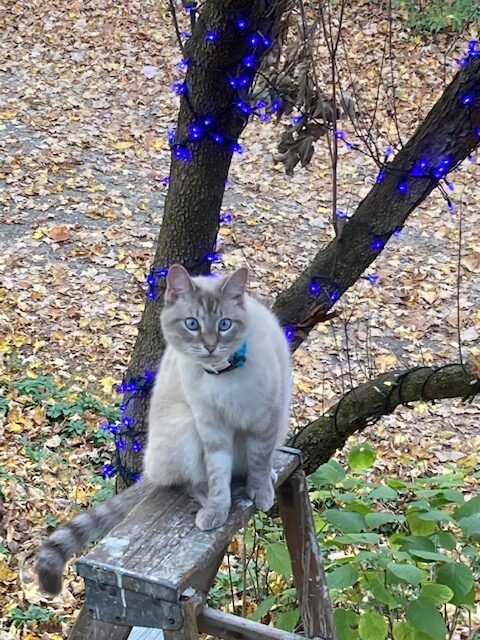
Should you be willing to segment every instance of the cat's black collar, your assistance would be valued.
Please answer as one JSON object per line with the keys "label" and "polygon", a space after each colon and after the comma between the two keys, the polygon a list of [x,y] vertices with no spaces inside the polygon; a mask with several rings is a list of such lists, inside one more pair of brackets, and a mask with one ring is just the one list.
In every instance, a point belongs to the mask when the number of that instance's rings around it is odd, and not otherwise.
{"label": "cat's black collar", "polygon": [[229,365],[223,369],[216,371],[204,369],[205,373],[216,375],[229,372],[241,367],[245,364],[246,360],[247,343],[245,341],[240,348],[228,358]]}

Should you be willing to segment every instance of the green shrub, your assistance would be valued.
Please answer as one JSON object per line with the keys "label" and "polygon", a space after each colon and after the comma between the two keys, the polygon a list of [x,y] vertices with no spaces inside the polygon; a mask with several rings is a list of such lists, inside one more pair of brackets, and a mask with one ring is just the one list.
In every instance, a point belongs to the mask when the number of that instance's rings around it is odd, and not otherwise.
{"label": "green shrub", "polygon": [[[468,498],[466,472],[454,467],[446,468],[442,474],[405,480],[396,477],[386,478],[380,483],[369,480],[364,473],[374,464],[376,453],[370,445],[364,443],[351,448],[348,454],[349,473],[333,458],[308,478],[316,528],[323,554],[339,640],[445,640],[474,606],[475,585],[480,579],[480,497]],[[283,531],[279,521],[256,513],[252,528],[246,529],[242,540],[234,542],[234,553],[230,554],[228,571],[221,572],[209,598],[215,606],[231,606],[232,594],[237,614],[242,609],[255,620],[272,621],[277,627],[292,630],[298,625],[299,618],[289,556],[283,538]]]}
{"label": "green shrub", "polygon": [[466,25],[480,21],[480,6],[478,2],[472,2],[472,0],[395,0],[395,5],[406,8],[408,15],[408,22],[411,29],[417,33],[437,33],[445,30],[458,32],[463,30]]}

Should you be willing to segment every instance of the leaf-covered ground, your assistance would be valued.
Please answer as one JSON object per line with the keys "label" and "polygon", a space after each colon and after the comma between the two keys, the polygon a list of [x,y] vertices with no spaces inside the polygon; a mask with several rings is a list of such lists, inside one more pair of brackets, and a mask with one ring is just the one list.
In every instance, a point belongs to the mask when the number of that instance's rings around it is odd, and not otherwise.
{"label": "leaf-covered ground", "polygon": [[[181,76],[175,64],[181,59],[165,3],[131,0],[121,3],[56,0],[43,4],[14,0],[0,12],[3,30],[0,46],[0,379],[1,495],[4,501],[0,551],[0,597],[5,622],[0,637],[63,638],[81,604],[82,582],[70,571],[63,595],[52,600],[39,594],[31,572],[33,554],[48,529],[90,503],[98,489],[104,498],[110,487],[97,474],[112,447],[97,428],[116,401],[114,386],[122,377],[134,342],[145,294],[145,281],[161,219],[169,162],[167,131],[175,122],[177,106],[170,85]],[[452,175],[456,212],[450,214],[443,199],[435,193],[412,215],[404,231],[383,251],[375,266],[377,285],[362,279],[337,305],[339,317],[319,327],[295,355],[293,426],[302,425],[325,409],[355,382],[390,368],[457,361],[459,329],[465,354],[478,353],[480,248],[477,219],[480,197],[478,162],[473,158]],[[284,288],[331,237],[331,181],[326,143],[319,143],[311,165],[288,179],[274,157],[282,126],[254,122],[243,135],[245,154],[234,161],[224,204],[234,221],[220,229],[225,267],[250,266],[253,291],[271,297]],[[450,461],[472,470],[478,465],[480,446],[478,405],[441,404],[400,410],[367,431],[378,449],[377,474],[394,471],[399,461],[412,461],[412,474],[429,472]],[[399,123],[404,142],[440,95],[476,27],[459,38],[449,34],[427,39],[410,36],[401,13],[394,15],[394,69]],[[346,14],[343,50],[348,54],[349,71],[363,99],[361,112],[372,113],[386,26],[376,3],[362,2]],[[338,208],[351,212],[375,182],[376,166],[362,155],[342,145],[340,153]],[[387,89],[391,72],[386,67],[377,116],[379,148],[397,140]],[[457,317],[459,217],[463,220],[459,302],[460,328]],[[328,69],[319,62],[319,74],[327,83]],[[355,142],[354,132],[345,124],[346,137]]]}

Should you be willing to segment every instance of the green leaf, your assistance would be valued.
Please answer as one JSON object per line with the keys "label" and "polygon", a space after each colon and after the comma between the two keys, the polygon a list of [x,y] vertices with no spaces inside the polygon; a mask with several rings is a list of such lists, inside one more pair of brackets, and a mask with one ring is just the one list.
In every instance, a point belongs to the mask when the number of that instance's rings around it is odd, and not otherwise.
{"label": "green leaf", "polygon": [[406,517],[408,525],[412,534],[419,536],[428,536],[432,534],[436,529],[436,525],[434,521],[424,520],[419,517],[420,513],[418,512],[411,512]]}
{"label": "green leaf", "polygon": [[334,613],[334,619],[337,637],[337,640],[356,640],[359,638],[358,631],[358,627],[359,615],[350,609],[335,608]]}
{"label": "green leaf", "polygon": [[430,509],[429,511],[418,513],[418,519],[426,521],[453,521],[450,515],[444,511],[440,509]]}
{"label": "green leaf", "polygon": [[476,496],[459,507],[454,511],[453,516],[456,520],[473,515],[480,512],[480,496]]}
{"label": "green leaf", "polygon": [[419,550],[431,552],[435,552],[436,548],[434,542],[430,538],[423,536],[401,536],[392,541],[400,546],[400,550],[406,550],[410,552],[414,550]]}
{"label": "green leaf", "polygon": [[291,562],[287,548],[283,543],[277,542],[268,545],[266,554],[269,567],[276,573],[281,575],[290,576],[292,575]]}
{"label": "green leaf", "polygon": [[359,621],[358,629],[361,640],[385,640],[388,630],[388,621],[381,615],[374,611],[369,611],[362,614]]}
{"label": "green leaf", "polygon": [[479,513],[475,513],[469,516],[463,517],[458,520],[458,524],[461,529],[466,536],[480,536],[480,511]]}
{"label": "green leaf", "polygon": [[436,534],[438,545],[442,548],[448,550],[456,550],[457,542],[454,536],[450,533],[446,531],[441,531]]}
{"label": "green leaf", "polygon": [[391,478],[387,480],[388,486],[394,489],[404,489],[410,486],[406,483],[400,480],[393,478]]}
{"label": "green leaf", "polygon": [[335,460],[331,459],[326,463],[321,465],[314,473],[309,476],[310,480],[317,486],[325,486],[338,484],[340,482],[345,478],[346,474],[344,468]]}
{"label": "green leaf", "polygon": [[365,516],[365,522],[368,528],[376,528],[381,526],[387,523],[396,522],[401,522],[405,520],[404,516],[403,516],[385,511],[383,512],[376,512],[370,513]]}
{"label": "green leaf", "polygon": [[455,593],[451,601],[454,605],[466,604],[469,602],[468,595],[474,585],[474,578],[470,567],[460,562],[451,562],[439,568],[437,572],[436,582],[447,586]]}
{"label": "green leaf", "polygon": [[416,559],[423,560],[429,562],[450,562],[451,558],[447,555],[436,552],[425,551],[417,549],[409,549],[410,554]]}
{"label": "green leaf", "polygon": [[425,571],[422,570],[411,564],[401,564],[393,562],[389,562],[387,565],[387,570],[396,578],[402,582],[413,585],[417,585],[425,579],[426,575]]}
{"label": "green leaf", "polygon": [[445,585],[432,582],[425,582],[421,587],[420,595],[429,599],[436,605],[445,603],[449,602],[454,595],[454,592],[449,587]]}
{"label": "green leaf", "polygon": [[[349,510],[354,512],[359,513],[364,516],[372,512],[371,508],[365,503],[358,500],[358,496],[355,496],[355,500],[349,501],[344,500],[348,505]],[[342,500],[344,497],[342,494]]]}
{"label": "green leaf", "polygon": [[445,640],[448,630],[442,616],[433,603],[427,598],[421,597],[407,603],[406,610],[407,621],[411,623],[416,629],[428,635],[436,640]]}
{"label": "green leaf", "polygon": [[398,606],[398,602],[394,597],[390,591],[388,591],[378,578],[373,578],[367,582],[367,588],[371,591],[376,600],[391,607]]}
{"label": "green leaf", "polygon": [[365,518],[359,513],[336,509],[329,509],[324,512],[324,518],[340,531],[344,533],[359,533],[363,528],[365,524]]}
{"label": "green leaf", "polygon": [[446,501],[457,503],[460,504],[464,503],[464,497],[460,490],[454,489],[446,489],[442,491],[442,495]]}
{"label": "green leaf", "polygon": [[406,621],[398,621],[393,623],[393,640],[416,640],[417,636],[415,627]]}
{"label": "green leaf", "polygon": [[348,463],[351,469],[355,471],[363,471],[369,468],[374,464],[376,457],[376,452],[368,443],[364,442],[360,444],[353,446],[348,453]]}
{"label": "green leaf", "polygon": [[395,501],[398,497],[398,493],[394,489],[387,486],[379,486],[373,490],[368,496],[369,499],[379,501]]}
{"label": "green leaf", "polygon": [[298,609],[294,609],[282,613],[278,618],[275,623],[275,627],[289,632],[293,632],[298,622],[299,618],[299,613]]}
{"label": "green leaf", "polygon": [[337,568],[327,574],[326,578],[328,587],[331,589],[341,589],[349,587],[356,583],[359,577],[359,574],[357,570],[349,564]]}
{"label": "green leaf", "polygon": [[343,544],[350,544],[354,543],[363,544],[371,544],[375,545],[380,542],[380,538],[379,534],[373,533],[352,533],[350,534],[346,534],[341,536],[337,536],[336,541]]}
{"label": "green leaf", "polygon": [[251,619],[257,622],[261,621],[262,618],[268,613],[275,602],[276,596],[267,596],[264,600],[263,599],[252,614]]}

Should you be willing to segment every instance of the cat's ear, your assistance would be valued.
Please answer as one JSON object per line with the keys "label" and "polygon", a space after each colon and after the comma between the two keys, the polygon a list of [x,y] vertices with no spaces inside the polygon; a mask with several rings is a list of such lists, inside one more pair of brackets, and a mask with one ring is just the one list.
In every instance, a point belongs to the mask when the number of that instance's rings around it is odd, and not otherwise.
{"label": "cat's ear", "polygon": [[242,302],[245,292],[248,276],[248,269],[244,267],[239,269],[229,276],[226,279],[222,285],[221,290],[222,294],[232,300]]}
{"label": "cat's ear", "polygon": [[167,286],[165,296],[165,302],[168,304],[172,304],[181,296],[190,294],[196,289],[195,285],[184,267],[178,264],[174,264],[169,268],[166,280],[167,280]]}

